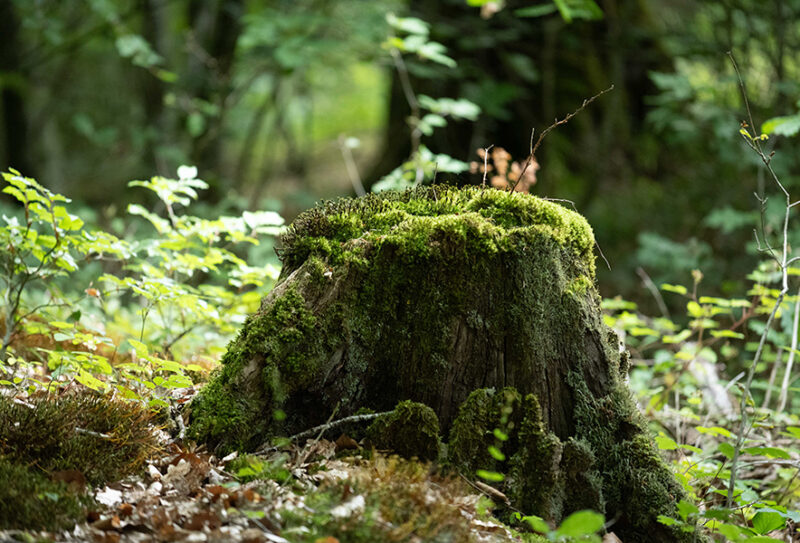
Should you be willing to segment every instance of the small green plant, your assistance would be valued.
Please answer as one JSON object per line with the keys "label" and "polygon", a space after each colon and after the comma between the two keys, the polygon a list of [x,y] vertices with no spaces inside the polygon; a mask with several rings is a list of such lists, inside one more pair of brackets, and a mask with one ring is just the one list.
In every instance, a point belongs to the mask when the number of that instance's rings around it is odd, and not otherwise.
{"label": "small green plant", "polygon": [[[69,308],[54,280],[76,271],[80,260],[105,257],[128,258],[131,254],[128,245],[113,236],[84,230],[84,221],[67,210],[68,199],[45,188],[33,179],[25,177],[14,169],[1,174],[8,185],[2,191],[12,196],[22,205],[23,217],[3,215],[4,226],[0,230],[0,283],[2,287],[4,328],[0,348],[0,364],[9,360],[9,347],[22,326],[33,316],[47,307]],[[28,306],[24,296],[34,286],[42,287],[44,294],[33,308]]]}
{"label": "small green plant", "polygon": [[605,520],[602,514],[589,510],[575,512],[564,519],[558,528],[553,529],[540,517],[532,515],[525,516],[519,513],[513,513],[512,519],[526,524],[534,531],[544,536],[548,541],[557,542],[578,542],[601,543],[601,537],[597,534],[604,529]]}
{"label": "small green plant", "polygon": [[278,453],[267,459],[249,455],[243,455],[233,460],[228,464],[227,469],[234,474],[240,482],[245,483],[257,480],[273,480],[281,484],[288,482],[292,479],[292,474],[286,466],[289,457],[284,453]]}

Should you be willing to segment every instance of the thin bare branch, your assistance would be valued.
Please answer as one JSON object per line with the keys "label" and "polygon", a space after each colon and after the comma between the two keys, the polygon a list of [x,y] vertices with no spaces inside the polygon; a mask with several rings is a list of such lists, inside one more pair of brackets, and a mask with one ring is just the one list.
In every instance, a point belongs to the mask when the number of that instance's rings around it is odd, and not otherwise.
{"label": "thin bare branch", "polygon": [[788,395],[789,384],[794,362],[795,356],[797,352],[798,336],[798,325],[800,322],[800,290],[798,290],[797,299],[795,302],[792,334],[791,345],[780,392],[778,403],[778,412],[782,412],[786,406]]}
{"label": "thin bare branch", "polygon": [[[319,434],[320,438],[323,433],[330,430],[349,423],[357,423],[372,420],[381,416],[391,413],[391,411],[385,412],[349,416],[336,420],[330,420],[323,424],[314,427],[289,437],[288,441],[293,442]],[[267,442],[257,449],[256,454],[263,454],[278,449]]]}
{"label": "thin bare branch", "polygon": [[350,181],[357,196],[360,197],[367,195],[362,181],[350,147],[347,142],[347,138],[343,135],[340,135],[338,140],[340,149]]}
{"label": "thin bare branch", "polygon": [[580,107],[560,120],[557,119],[540,134],[535,144],[533,143],[534,129],[531,132],[531,141],[530,152],[525,164],[520,173],[517,180],[511,188],[512,193],[515,189],[517,184],[523,177],[525,173],[535,159],[535,155],[545,136],[552,130],[561,125],[565,124],[589,105],[598,98],[614,89],[613,83],[610,87],[598,93],[591,97],[584,100]]}
{"label": "thin bare branch", "polygon": [[486,182],[488,170],[488,159],[489,151],[494,147],[494,143],[488,147],[483,149],[484,153],[483,160],[484,158],[484,169],[483,173],[482,186],[486,186]]}

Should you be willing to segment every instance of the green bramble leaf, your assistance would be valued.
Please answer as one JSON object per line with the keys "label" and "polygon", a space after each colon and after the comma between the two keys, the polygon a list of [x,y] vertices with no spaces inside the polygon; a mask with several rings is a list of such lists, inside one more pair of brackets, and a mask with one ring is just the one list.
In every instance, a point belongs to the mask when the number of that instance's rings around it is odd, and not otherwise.
{"label": "green bramble leaf", "polygon": [[594,511],[588,510],[582,510],[574,513],[568,516],[562,523],[556,531],[557,536],[574,537],[582,537],[594,534],[603,528],[605,520],[603,515]]}

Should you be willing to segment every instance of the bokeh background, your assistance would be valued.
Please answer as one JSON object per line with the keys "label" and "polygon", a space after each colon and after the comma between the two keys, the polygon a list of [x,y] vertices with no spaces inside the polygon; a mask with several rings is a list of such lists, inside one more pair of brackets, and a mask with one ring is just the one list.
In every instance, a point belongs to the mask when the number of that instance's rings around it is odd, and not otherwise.
{"label": "bokeh background", "polygon": [[[744,79],[756,128],[774,118],[767,147],[777,153],[773,165],[789,189],[799,184],[796,132],[800,129],[800,0],[694,2],[685,0],[511,1],[451,0],[79,0],[0,0],[0,167],[13,167],[77,201],[99,225],[117,232],[124,229],[124,205],[143,196],[127,188],[128,180],[173,175],[180,164],[195,165],[212,188],[202,193],[199,214],[209,217],[242,209],[279,211],[288,221],[319,199],[354,194],[355,178],[367,190],[408,159],[418,145],[462,162],[481,161],[476,150],[493,145],[523,163],[529,151],[531,129],[539,132],[605,88],[615,87],[545,138],[536,156],[539,166],[531,193],[570,200],[590,220],[611,269],[600,264],[598,281],[602,294],[653,303],[642,281],[690,283],[692,269],[702,269],[709,288],[727,296],[745,290],[744,279],[758,259],[752,232],[760,220],[757,198],[767,183],[738,131],[747,114],[728,51],[734,53]],[[415,114],[404,91],[404,79],[417,96],[465,100],[481,108],[474,120],[453,115],[413,139],[407,118]],[[478,183],[482,174],[437,172],[437,182]],[[780,201],[767,201],[767,230],[780,221]],[[414,50],[413,34],[447,49]],[[404,20],[387,23],[390,12]]]}

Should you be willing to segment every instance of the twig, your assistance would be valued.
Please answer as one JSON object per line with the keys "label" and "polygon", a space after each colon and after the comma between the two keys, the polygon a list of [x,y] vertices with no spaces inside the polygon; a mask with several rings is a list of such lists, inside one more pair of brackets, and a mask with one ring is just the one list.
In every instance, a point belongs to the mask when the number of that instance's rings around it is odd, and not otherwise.
{"label": "twig", "polygon": [[352,185],[358,197],[362,197],[366,195],[366,191],[365,190],[350,148],[344,135],[340,135],[338,140],[343,159],[345,163],[346,169]]}
{"label": "twig", "polygon": [[777,351],[775,361],[770,372],[764,400],[762,404],[762,409],[768,409],[771,399],[774,384],[777,373],[782,361],[784,349],[780,346]]}
{"label": "twig", "polygon": [[637,267],[636,272],[642,280],[646,288],[650,291],[656,302],[663,317],[671,320],[671,318],[667,307],[658,289],[650,277],[642,267]]}
{"label": "twig", "polygon": [[[320,438],[322,433],[345,424],[361,422],[374,419],[387,414],[391,413],[391,411],[379,413],[356,415],[346,417],[336,420],[330,420],[323,424],[314,427],[289,437],[287,441],[294,442],[312,436],[320,432]],[[263,454],[277,450],[277,447],[272,446],[267,442],[257,449],[254,454]]]}
{"label": "twig", "polygon": [[800,290],[798,290],[797,300],[795,302],[792,337],[789,355],[786,366],[779,397],[779,401],[778,412],[782,412],[785,408],[788,396],[788,392],[790,377],[792,372],[794,360],[797,351],[798,337],[798,324],[800,321]]}
{"label": "twig", "polygon": [[109,440],[113,439],[111,435],[97,432],[78,427],[73,428],[77,434],[78,433],[91,436]]}
{"label": "twig", "polygon": [[[400,52],[395,48],[391,48],[390,53],[394,62],[405,98],[411,110],[412,117],[414,121],[411,133],[411,152],[412,156],[417,152],[420,146],[421,138],[421,132],[419,128],[419,124],[421,117],[420,105],[412,87],[407,67]],[[418,185],[422,180],[424,173],[423,169],[418,160],[414,185]]]}
{"label": "twig", "polygon": [[[772,152],[768,157],[762,149],[759,137],[752,135],[748,129],[754,125],[744,82],[733,54],[729,50],[728,55],[735,71],[746,108],[750,125],[743,123],[741,132],[744,140],[760,157],[773,181],[783,194],[786,199],[782,233],[782,249],[780,259],[772,250],[771,253],[778,263],[781,274],[781,288],[769,315],[751,364],[747,370],[747,376],[740,403],[741,424],[739,430],[732,460],[726,502],[728,508],[732,507],[739,458],[751,424],[748,420],[747,407],[751,387],[755,372],[762,355],[769,331],[789,289],[788,282],[789,243],[788,234],[788,224],[792,207],[792,201],[790,195],[771,166]],[[765,199],[757,196],[762,208],[762,222]],[[766,235],[762,225],[762,236]]]}
{"label": "twig", "polygon": [[483,173],[482,186],[486,186],[487,175],[488,171],[488,159],[489,151],[494,147],[494,143],[488,147],[483,149],[484,153],[484,169]]}
{"label": "twig", "polygon": [[517,181],[511,188],[512,193],[515,189],[517,184],[523,177],[525,173],[532,163],[535,158],[535,154],[542,142],[545,136],[552,130],[561,125],[565,124],[595,100],[601,96],[609,92],[614,89],[613,83],[610,87],[598,93],[591,97],[584,100],[580,107],[560,120],[557,119],[540,134],[535,144],[533,142],[534,131],[531,132],[531,140],[530,153],[526,162],[518,177]]}

